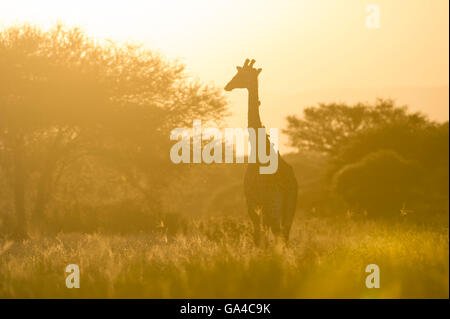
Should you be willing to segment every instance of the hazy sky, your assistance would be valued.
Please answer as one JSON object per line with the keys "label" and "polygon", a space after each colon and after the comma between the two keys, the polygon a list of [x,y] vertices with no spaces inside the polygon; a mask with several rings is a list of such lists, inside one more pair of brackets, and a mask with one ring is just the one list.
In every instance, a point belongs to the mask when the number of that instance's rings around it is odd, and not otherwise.
{"label": "hazy sky", "polygon": [[[301,108],[318,102],[335,100],[354,102],[358,99],[372,100],[377,96],[396,97],[400,103],[408,103],[416,110],[421,110],[437,120],[448,120],[449,50],[449,0],[287,0],[265,1],[225,0],[156,1],[72,0],[59,1],[35,0],[0,1],[0,27],[15,22],[32,22],[48,26],[57,21],[79,26],[95,37],[144,42],[170,57],[178,58],[188,66],[188,71],[203,80],[222,87],[235,72],[235,65],[241,64],[246,57],[254,57],[263,71],[260,76],[260,88],[262,120],[267,127],[282,127],[287,114],[300,114]],[[246,124],[246,101],[244,92],[229,93],[234,115],[230,123],[241,126]],[[365,22],[367,17],[366,4],[377,4],[380,9],[380,29],[367,29]]]}

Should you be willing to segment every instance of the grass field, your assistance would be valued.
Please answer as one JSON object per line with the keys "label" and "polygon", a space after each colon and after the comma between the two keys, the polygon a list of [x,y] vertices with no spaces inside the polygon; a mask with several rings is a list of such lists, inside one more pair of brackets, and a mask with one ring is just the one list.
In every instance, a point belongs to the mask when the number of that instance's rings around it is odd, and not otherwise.
{"label": "grass field", "polygon": [[[180,234],[167,236],[163,233],[127,235],[62,233],[55,237],[33,236],[28,240],[21,242],[4,239],[0,240],[0,298],[7,298],[193,298],[415,298],[449,298],[449,242],[448,225],[439,229],[402,223],[387,225],[364,221],[310,218],[296,220],[292,232],[292,239],[288,247],[274,242],[265,248],[255,248],[251,240],[250,225],[236,217],[224,218],[215,217],[192,222],[189,229]],[[80,289],[68,289],[65,285],[65,267],[69,264],[78,264],[80,268]],[[368,289],[365,285],[365,267],[369,264],[377,264],[380,268],[380,289]]]}

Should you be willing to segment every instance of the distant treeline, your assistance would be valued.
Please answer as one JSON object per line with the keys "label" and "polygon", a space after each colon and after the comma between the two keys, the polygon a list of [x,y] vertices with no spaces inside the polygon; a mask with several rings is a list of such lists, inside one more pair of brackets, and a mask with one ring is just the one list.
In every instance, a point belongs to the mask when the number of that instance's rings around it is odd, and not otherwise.
{"label": "distant treeline", "polygon": [[[0,233],[23,237],[33,231],[100,231],[129,232],[165,229],[168,223],[181,226],[180,215],[246,214],[242,183],[245,165],[176,165],[170,161],[170,131],[176,127],[189,127],[194,119],[221,124],[227,113],[227,105],[220,91],[186,76],[181,65],[138,45],[94,41],[78,29],[61,26],[45,31],[31,25],[21,25],[3,29],[0,37]],[[303,114],[289,117],[285,132],[299,153],[286,156],[294,166],[300,186],[299,209],[304,215],[339,216],[343,214],[372,218],[404,218],[416,220],[426,220],[448,215],[448,123],[435,123],[420,114],[408,112],[407,107],[399,107],[389,100],[380,100],[373,105],[322,104],[304,109]]]}
{"label": "distant treeline", "polygon": [[[344,210],[350,214],[369,217],[404,218],[416,220],[429,220],[439,216],[448,219],[449,165],[449,122],[439,123],[431,121],[422,114],[409,112],[406,106],[397,107],[392,100],[379,100],[373,105],[360,103],[352,106],[334,103],[305,108],[302,117],[292,116],[288,118],[288,127],[285,132],[289,135],[292,145],[300,151],[314,151],[325,159],[320,180],[315,187],[305,187],[303,197],[304,208],[331,213]],[[310,197],[318,197],[315,205]]]}

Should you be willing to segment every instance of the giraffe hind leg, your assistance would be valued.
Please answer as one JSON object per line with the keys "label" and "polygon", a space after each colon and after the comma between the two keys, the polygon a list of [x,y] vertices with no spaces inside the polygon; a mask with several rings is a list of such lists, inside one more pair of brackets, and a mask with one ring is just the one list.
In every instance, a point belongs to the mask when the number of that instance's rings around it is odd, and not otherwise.
{"label": "giraffe hind leg", "polygon": [[294,192],[289,192],[285,198],[285,202],[283,214],[282,227],[282,234],[285,241],[288,242],[291,228],[295,214],[296,210],[297,198],[297,193],[296,191]]}
{"label": "giraffe hind leg", "polygon": [[268,196],[266,204],[264,208],[264,219],[267,226],[272,232],[275,237],[281,236],[281,232],[282,228],[281,227],[283,207],[283,198],[281,192],[277,191],[273,191],[270,197]]}

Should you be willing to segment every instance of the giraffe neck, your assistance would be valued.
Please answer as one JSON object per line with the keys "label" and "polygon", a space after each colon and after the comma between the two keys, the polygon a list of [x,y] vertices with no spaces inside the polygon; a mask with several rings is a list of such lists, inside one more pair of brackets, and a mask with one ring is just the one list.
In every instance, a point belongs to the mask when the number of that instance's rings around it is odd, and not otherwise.
{"label": "giraffe neck", "polygon": [[260,101],[259,103],[258,88],[258,84],[256,81],[256,84],[248,88],[248,128],[252,128],[256,130],[256,132],[258,128],[262,127],[262,124],[260,118],[259,109]]}
{"label": "giraffe neck", "polygon": [[255,145],[252,145],[251,150],[249,156],[256,159],[256,164],[249,164],[250,166],[255,167],[259,166],[258,153],[258,137],[259,133],[258,129],[263,127],[261,122],[259,110],[260,103],[258,93],[258,83],[248,88],[248,128],[254,129],[255,133]]}

